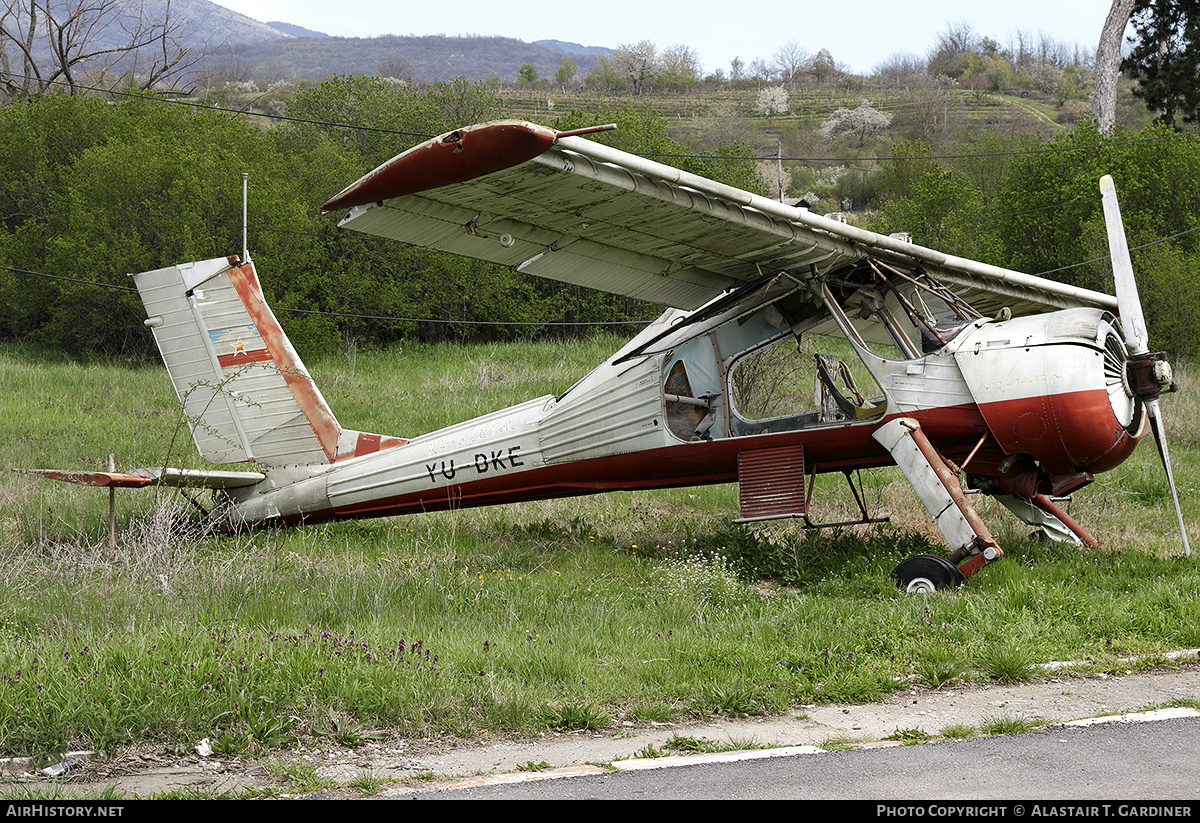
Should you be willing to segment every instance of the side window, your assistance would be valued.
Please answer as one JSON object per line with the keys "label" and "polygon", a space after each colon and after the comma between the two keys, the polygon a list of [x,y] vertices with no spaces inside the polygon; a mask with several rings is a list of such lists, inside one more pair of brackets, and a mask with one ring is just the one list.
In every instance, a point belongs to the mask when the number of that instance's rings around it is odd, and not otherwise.
{"label": "side window", "polygon": [[820,407],[814,398],[815,352],[807,340],[799,344],[793,337],[788,337],[744,357],[737,361],[732,370],[730,380],[732,403],[737,414],[746,421],[759,421],[789,415],[815,413]]}
{"label": "side window", "polygon": [[882,390],[850,346],[842,339],[814,335],[802,337],[799,341],[790,336],[739,359],[733,366],[730,379],[735,434],[746,435],[789,430],[874,417],[883,413],[886,405]]}

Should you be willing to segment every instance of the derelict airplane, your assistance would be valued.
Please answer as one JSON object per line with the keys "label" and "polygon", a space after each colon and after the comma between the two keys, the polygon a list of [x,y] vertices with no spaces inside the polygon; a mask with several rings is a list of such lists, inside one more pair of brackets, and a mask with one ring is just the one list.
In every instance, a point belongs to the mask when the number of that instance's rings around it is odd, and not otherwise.
{"label": "derelict airplane", "polygon": [[[952,587],[1003,554],[962,488],[990,495],[1050,538],[1095,545],[1094,539],[1055,502],[1130,456],[1149,419],[1175,495],[1156,398],[1174,389],[1165,355],[1150,352],[1111,178],[1101,180],[1117,287],[1117,298],[922,248],[901,237],[881,236],[599,144],[583,135],[611,127],[562,132],[520,121],[497,121],[453,131],[403,152],[328,200],[325,211],[349,209],[340,226],[424,247],[510,265],[521,271],[665,305],[668,310],[603,364],[567,390],[410,439],[342,429],[266,304],[252,262],[223,257],[132,275],[201,456],[215,464],[254,462],[258,471],[147,469],[126,473],[34,470],[43,476],[100,486],[176,485],[214,488],[211,517],[226,528],[383,516],[622,490],[739,482],[742,521],[808,517],[816,474],[844,472],[865,522],[872,522],[852,481],[855,470],[897,464],[946,538],[952,556],[919,555],[901,563],[892,575],[909,592]],[[758,373],[781,368],[768,351],[791,355],[812,397],[791,396],[787,408],[759,409],[738,376],[758,357]]]}

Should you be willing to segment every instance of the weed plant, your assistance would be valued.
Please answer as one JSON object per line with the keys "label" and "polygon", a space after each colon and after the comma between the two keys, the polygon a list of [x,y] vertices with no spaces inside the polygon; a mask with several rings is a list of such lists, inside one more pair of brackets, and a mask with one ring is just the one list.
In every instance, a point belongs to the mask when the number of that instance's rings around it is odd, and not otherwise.
{"label": "weed plant", "polygon": [[[108,546],[107,494],[12,474],[0,478],[0,754],[53,754],[78,747],[111,751],[148,741],[189,745],[204,737],[223,750],[266,752],[313,738],[351,747],[387,735],[530,735],[552,730],[606,730],[618,724],[783,712],[801,703],[877,700],[915,678],[928,686],[1034,677],[1041,661],[1077,661],[1091,670],[1127,669],[1172,649],[1200,647],[1200,577],[1194,560],[1181,557],[1151,446],[1076,496],[1071,512],[1103,541],[1100,552],[1034,541],[992,501],[975,499],[1007,552],[958,591],[906,597],[888,576],[910,554],[946,552],[908,486],[894,471],[862,476],[868,504],[893,524],[808,533],[790,523],[735,528],[736,486],[686,488],[228,535],[203,534],[187,504],[152,493],[119,493],[117,544]],[[116,453],[118,466],[159,465],[179,423],[173,392],[160,367],[134,363],[79,363],[15,346],[0,346],[0,434],[5,466],[87,468]],[[616,344],[600,342],[427,347],[415,351],[339,353],[313,365],[318,381],[346,426],[407,436],[538,394],[562,391]],[[1195,523],[1195,443],[1187,420],[1175,421],[1172,448],[1189,526]],[[837,483],[820,478],[815,502],[834,518],[855,505]]]}

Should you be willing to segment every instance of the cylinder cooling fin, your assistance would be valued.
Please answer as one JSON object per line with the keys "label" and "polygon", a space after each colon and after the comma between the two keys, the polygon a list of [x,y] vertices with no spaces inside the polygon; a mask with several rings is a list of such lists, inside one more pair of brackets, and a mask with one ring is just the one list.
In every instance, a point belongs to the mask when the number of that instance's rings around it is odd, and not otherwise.
{"label": "cylinder cooling fin", "polygon": [[1104,379],[1110,405],[1117,420],[1127,431],[1136,426],[1139,417],[1138,412],[1140,403],[1129,383],[1128,372],[1128,355],[1126,345],[1121,335],[1114,325],[1112,315],[1106,315],[1099,323],[1099,342],[1104,352]]}

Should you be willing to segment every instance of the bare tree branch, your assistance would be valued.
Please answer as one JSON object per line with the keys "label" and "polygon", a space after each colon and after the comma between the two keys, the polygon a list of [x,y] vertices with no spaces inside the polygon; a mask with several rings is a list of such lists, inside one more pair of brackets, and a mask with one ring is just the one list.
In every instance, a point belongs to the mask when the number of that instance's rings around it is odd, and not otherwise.
{"label": "bare tree branch", "polygon": [[[0,0],[0,99],[26,99],[61,84],[75,94],[85,85],[84,75],[99,83],[113,71],[127,73],[136,87],[145,91],[180,78],[205,55],[206,49],[187,45],[186,23],[173,16],[169,0],[156,12],[150,12],[139,0]],[[14,70],[12,58],[20,55],[21,71]]]}

